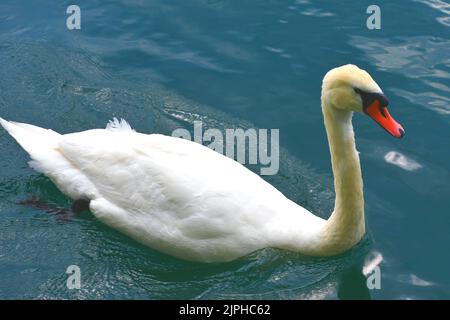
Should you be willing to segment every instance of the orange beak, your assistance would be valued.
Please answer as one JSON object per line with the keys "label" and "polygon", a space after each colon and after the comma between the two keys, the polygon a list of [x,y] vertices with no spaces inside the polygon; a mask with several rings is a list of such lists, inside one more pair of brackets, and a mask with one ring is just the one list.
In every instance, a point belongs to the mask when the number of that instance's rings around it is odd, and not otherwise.
{"label": "orange beak", "polygon": [[363,111],[367,114],[374,120],[389,133],[393,136],[397,138],[401,138],[404,136],[405,132],[402,126],[392,118],[388,111],[387,106],[381,106],[379,99],[374,99],[374,101]]}

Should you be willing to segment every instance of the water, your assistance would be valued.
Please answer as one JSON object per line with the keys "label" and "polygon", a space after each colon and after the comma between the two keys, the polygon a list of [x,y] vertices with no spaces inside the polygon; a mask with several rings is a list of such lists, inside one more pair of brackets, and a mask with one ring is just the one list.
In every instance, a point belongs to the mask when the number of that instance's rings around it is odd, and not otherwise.
{"label": "water", "polygon": [[[403,140],[392,139],[367,117],[355,116],[354,121],[364,176],[368,233],[364,241],[347,254],[327,259],[314,259],[267,248],[231,263],[219,264],[201,264],[182,261],[151,250],[104,226],[87,213],[75,217],[17,203],[35,196],[62,210],[70,208],[70,201],[56,189],[48,179],[27,167],[27,156],[6,132],[0,133],[0,298],[86,298],[93,299],[116,298],[154,299],[191,298],[273,298],[280,299],[325,298],[425,299],[450,298],[450,259],[448,245],[450,238],[449,135],[450,123],[450,7],[443,1],[377,1],[382,11],[382,29],[370,31],[366,27],[368,1],[231,1],[209,0],[173,1],[77,1],[82,13],[81,30],[67,31],[65,13],[70,1],[3,1],[0,5],[0,115],[5,118],[32,123],[64,133],[104,126],[113,116],[124,117],[139,131],[170,134],[175,128],[192,128],[193,120],[202,120],[205,126],[220,128],[280,128],[280,174],[266,178],[290,198],[323,217],[327,217],[333,205],[332,180],[328,149],[319,102],[321,79],[329,68],[352,62],[370,72],[391,100],[391,114],[407,129]],[[368,291],[358,270],[378,262],[381,272],[381,289]],[[75,264],[81,267],[82,285],[81,290],[67,290],[65,268]]]}

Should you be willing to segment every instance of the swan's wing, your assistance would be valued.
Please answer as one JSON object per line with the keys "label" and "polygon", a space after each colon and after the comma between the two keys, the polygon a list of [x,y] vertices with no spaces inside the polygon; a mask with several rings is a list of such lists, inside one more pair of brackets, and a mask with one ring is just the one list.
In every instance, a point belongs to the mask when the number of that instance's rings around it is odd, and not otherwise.
{"label": "swan's wing", "polygon": [[[113,132],[106,130],[91,130],[79,133],[65,135],[59,145],[60,152],[95,186],[96,199],[92,199],[91,210],[103,221],[131,235],[129,228],[133,229],[136,237],[136,228],[142,229],[142,234],[153,234],[151,241],[153,246],[162,239],[178,239],[185,242],[206,240],[207,245],[212,245],[213,241],[221,242],[222,250],[250,241],[254,238],[255,244],[264,245],[263,234],[267,226],[276,217],[276,212],[270,210],[270,203],[281,203],[284,196],[272,186],[237,162],[199,144],[178,138],[156,135],[146,135],[133,132]],[[226,241],[233,241],[237,243],[227,245]]]}
{"label": "swan's wing", "polygon": [[129,134],[113,133],[103,130],[90,130],[84,132],[65,135],[59,144],[59,151],[95,185],[100,195],[110,199],[120,206],[132,209],[137,212],[144,213],[148,210],[148,206],[165,203],[167,209],[173,209],[192,204],[203,197],[219,197],[223,203],[227,198],[237,202],[236,196],[247,199],[255,194],[271,193],[276,196],[285,197],[272,186],[237,162],[196,143],[182,139],[160,135],[148,135],[136,133]]}

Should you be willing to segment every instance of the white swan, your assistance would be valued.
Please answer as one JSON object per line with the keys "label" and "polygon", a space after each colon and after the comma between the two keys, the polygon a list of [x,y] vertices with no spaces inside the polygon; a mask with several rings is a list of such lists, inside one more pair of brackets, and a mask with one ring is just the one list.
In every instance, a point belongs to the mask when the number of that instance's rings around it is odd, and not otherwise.
{"label": "white swan", "polygon": [[273,247],[295,251],[306,255],[323,256],[338,254],[356,245],[365,234],[363,188],[358,154],[356,150],[351,119],[354,111],[368,114],[396,138],[404,135],[404,129],[391,118],[386,108],[387,101],[379,87],[367,72],[353,65],[347,65],[330,70],[324,78],[322,89],[322,109],[330,148],[336,196],[335,208],[328,221],[317,217],[287,198],[270,184],[237,162],[195,142],[157,134],[148,135],[135,132],[124,120],[110,122],[106,128],[62,135],[53,131],[26,124],[6,121],[0,118],[0,123],[32,157],[30,165],[50,178],[61,191],[73,199],[84,199],[95,216],[106,224],[153,248],[183,259],[206,262],[229,261],[265,247]]}

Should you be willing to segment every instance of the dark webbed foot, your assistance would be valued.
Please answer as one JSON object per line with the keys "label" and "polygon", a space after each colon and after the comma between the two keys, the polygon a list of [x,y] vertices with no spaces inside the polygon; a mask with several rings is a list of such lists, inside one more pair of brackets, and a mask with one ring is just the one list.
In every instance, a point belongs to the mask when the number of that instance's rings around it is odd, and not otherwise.
{"label": "dark webbed foot", "polygon": [[85,211],[89,210],[90,199],[78,199],[74,201],[72,205],[72,211],[77,214],[83,212],[81,211]]}
{"label": "dark webbed foot", "polygon": [[46,212],[54,215],[60,219],[65,220],[69,220],[74,217],[74,214],[78,214],[89,209],[90,200],[86,199],[78,199],[74,201],[70,210],[56,206],[55,204],[49,203],[33,195],[31,198],[17,202],[18,204],[31,207],[37,208]]}
{"label": "dark webbed foot", "polygon": [[32,197],[25,200],[19,201],[16,203],[18,204],[39,209],[56,216],[59,219],[64,220],[68,220],[74,216],[72,215],[74,215],[72,211],[65,208],[60,207],[52,203],[46,202],[45,200],[41,200],[39,197],[33,196]]}

